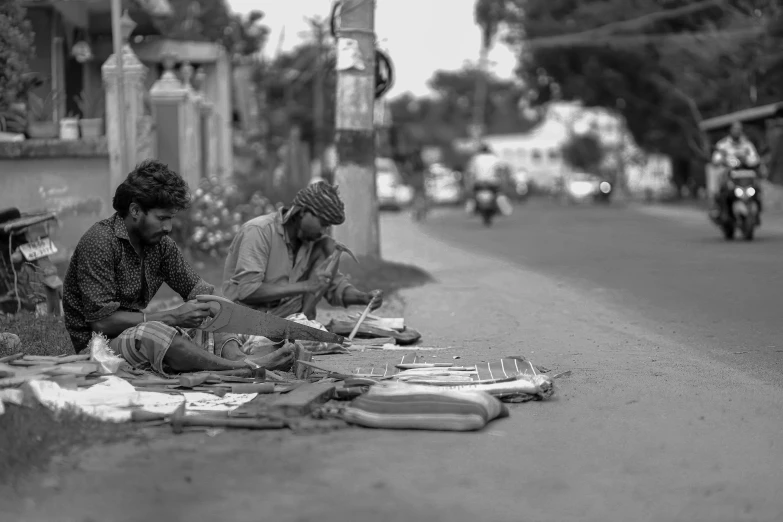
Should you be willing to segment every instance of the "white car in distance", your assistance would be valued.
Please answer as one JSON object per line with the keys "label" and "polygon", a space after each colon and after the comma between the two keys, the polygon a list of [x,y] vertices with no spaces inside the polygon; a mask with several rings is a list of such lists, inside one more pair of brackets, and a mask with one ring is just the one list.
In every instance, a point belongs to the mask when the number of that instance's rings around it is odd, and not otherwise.
{"label": "white car in distance", "polygon": [[401,174],[395,163],[391,158],[376,158],[376,192],[380,210],[400,210],[411,203],[413,196],[413,192],[411,188],[405,184]]}

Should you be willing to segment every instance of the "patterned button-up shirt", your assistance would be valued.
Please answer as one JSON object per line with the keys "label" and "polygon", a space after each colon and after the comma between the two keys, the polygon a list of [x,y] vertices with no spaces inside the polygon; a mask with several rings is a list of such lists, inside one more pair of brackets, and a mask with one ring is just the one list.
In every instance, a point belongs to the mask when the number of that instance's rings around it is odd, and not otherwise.
{"label": "patterned button-up shirt", "polygon": [[204,281],[185,260],[173,239],[165,236],[159,244],[145,247],[140,257],[131,244],[124,221],[117,213],[110,218],[100,221],[91,227],[79,241],[71,259],[64,282],[63,293],[63,307],[66,328],[77,353],[86,348],[92,335],[91,323],[105,318],[117,311],[141,312],[147,306],[164,282],[186,300],[193,299],[196,295],[213,293],[214,287]]}

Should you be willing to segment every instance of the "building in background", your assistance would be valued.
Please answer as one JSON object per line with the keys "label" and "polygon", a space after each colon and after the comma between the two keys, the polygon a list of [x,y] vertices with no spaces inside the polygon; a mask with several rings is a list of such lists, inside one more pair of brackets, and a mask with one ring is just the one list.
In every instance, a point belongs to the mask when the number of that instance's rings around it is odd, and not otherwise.
{"label": "building in background", "polygon": [[[635,143],[630,133],[626,130],[621,115],[607,109],[596,107],[585,107],[579,102],[551,102],[543,110],[543,115],[538,125],[526,133],[484,136],[483,140],[515,171],[525,172],[529,181],[542,190],[554,190],[559,180],[574,171],[563,159],[562,150],[572,137],[582,134],[592,133],[597,136],[605,151],[603,168],[622,171],[625,179],[630,182],[629,177],[633,171],[633,190],[645,190],[651,178],[657,180],[650,186],[657,187],[662,185],[659,174],[664,176],[668,185],[671,176],[671,162],[667,159],[669,167],[661,170],[661,155],[656,155],[652,162],[648,162],[647,156]],[[456,141],[455,147],[463,152],[472,150],[474,143],[471,138]],[[657,174],[652,177],[652,170]]]}

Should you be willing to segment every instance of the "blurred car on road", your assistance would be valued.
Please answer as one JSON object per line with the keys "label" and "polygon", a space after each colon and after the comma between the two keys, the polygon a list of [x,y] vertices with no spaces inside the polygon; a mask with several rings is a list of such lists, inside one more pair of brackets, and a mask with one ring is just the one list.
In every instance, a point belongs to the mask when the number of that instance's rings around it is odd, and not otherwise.
{"label": "blurred car on road", "polygon": [[580,172],[565,176],[563,186],[563,192],[562,196],[570,203],[576,203],[588,200],[599,202],[609,202],[613,191],[613,187],[611,183],[600,176],[593,174]]}
{"label": "blurred car on road", "polygon": [[426,188],[428,197],[431,202],[438,205],[456,205],[461,204],[464,198],[461,180],[461,173],[450,169],[441,164],[435,163],[429,169],[427,173]]}
{"label": "blurred car on road", "polygon": [[376,189],[379,206],[381,210],[400,210],[410,204],[413,199],[413,192],[412,188],[405,184],[402,176],[396,164],[391,158],[379,158],[376,158]]}

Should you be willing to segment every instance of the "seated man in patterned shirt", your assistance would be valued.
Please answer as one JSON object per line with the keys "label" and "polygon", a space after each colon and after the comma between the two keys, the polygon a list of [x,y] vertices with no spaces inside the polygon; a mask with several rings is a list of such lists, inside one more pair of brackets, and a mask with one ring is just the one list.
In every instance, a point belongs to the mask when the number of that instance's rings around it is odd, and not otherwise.
{"label": "seated man in patterned shirt", "polygon": [[322,269],[324,263],[337,247],[334,240],[324,234],[328,227],[342,224],[345,220],[344,207],[336,187],[326,182],[316,182],[298,192],[290,206],[273,213],[257,217],[245,223],[231,244],[225,264],[222,290],[225,297],[243,305],[282,317],[304,312],[310,320],[314,318],[314,308],[309,308],[306,304],[322,295],[334,306],[366,305],[372,303],[373,310],[383,305],[382,291],[364,292],[354,287],[344,275],[338,274],[332,281]]}
{"label": "seated man in patterned shirt", "polygon": [[[86,348],[94,332],[101,332],[110,339],[110,347],[135,367],[151,368],[158,373],[238,369],[257,366],[239,350],[241,336],[209,333],[194,329],[211,315],[209,304],[194,301],[196,295],[213,294],[214,288],[203,280],[184,259],[174,240],[169,237],[174,216],[189,206],[190,196],[187,184],[177,173],[158,161],[148,160],[138,165],[117,189],[113,201],[114,215],[93,225],[81,238],[73,254],[64,282],[63,304],[66,327],[77,354]],[[187,302],[174,310],[147,314],[143,312],[164,281]]]}

